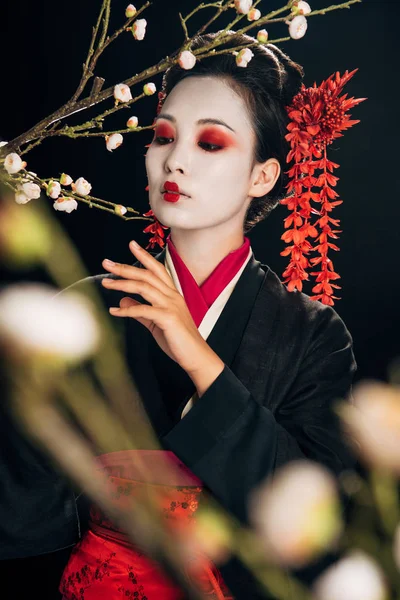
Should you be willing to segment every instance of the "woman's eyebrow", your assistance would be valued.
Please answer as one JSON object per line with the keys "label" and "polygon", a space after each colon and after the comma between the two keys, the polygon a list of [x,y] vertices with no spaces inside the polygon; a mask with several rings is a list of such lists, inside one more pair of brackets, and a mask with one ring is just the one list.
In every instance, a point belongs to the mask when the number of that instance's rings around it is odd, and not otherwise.
{"label": "woman's eyebrow", "polygon": [[[227,128],[233,132],[236,133],[236,131],[226,123],[223,121],[219,119],[211,118],[202,118],[204,119],[200,119],[195,123],[199,125],[206,124],[216,124],[221,125]],[[162,113],[157,116],[156,119],[157,120],[161,118],[168,120],[174,123],[176,123],[176,121],[175,117],[171,115],[166,113]]]}

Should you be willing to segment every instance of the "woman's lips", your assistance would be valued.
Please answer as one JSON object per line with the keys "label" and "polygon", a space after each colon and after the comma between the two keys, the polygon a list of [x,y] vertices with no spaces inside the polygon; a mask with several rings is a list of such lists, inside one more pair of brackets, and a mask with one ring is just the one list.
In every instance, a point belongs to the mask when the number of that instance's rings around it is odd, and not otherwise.
{"label": "woman's lips", "polygon": [[180,198],[181,196],[182,195],[174,192],[163,192],[163,196],[165,201],[173,203],[177,202]]}
{"label": "woman's lips", "polygon": [[188,196],[181,192],[177,183],[173,182],[166,181],[164,185],[164,189],[162,193],[165,201],[175,203],[179,200],[181,196],[188,197]]}

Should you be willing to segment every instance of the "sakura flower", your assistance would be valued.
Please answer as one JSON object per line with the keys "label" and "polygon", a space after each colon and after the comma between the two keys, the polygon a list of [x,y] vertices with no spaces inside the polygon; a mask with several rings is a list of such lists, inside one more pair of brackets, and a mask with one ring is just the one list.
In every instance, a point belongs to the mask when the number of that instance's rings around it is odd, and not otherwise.
{"label": "sakura flower", "polygon": [[302,0],[300,0],[297,5],[297,13],[301,15],[306,15],[310,14],[312,9],[308,3]]}
{"label": "sakura flower", "polygon": [[68,197],[59,197],[53,205],[53,208],[58,211],[62,211],[64,212],[71,213],[72,211],[77,209],[78,205],[77,201],[75,199]]}
{"label": "sakura flower", "polygon": [[143,88],[144,93],[149,96],[154,94],[156,91],[156,87],[154,83],[151,82],[144,85]]}
{"label": "sakura flower", "polygon": [[250,21],[255,21],[260,19],[261,15],[261,11],[255,8],[252,8],[247,14],[247,19]]}
{"label": "sakura flower", "polygon": [[196,57],[190,51],[186,50],[180,54],[179,59],[179,63],[180,67],[184,69],[189,70],[193,68],[196,62]]}
{"label": "sakura flower", "polygon": [[247,67],[248,64],[253,57],[254,55],[252,51],[248,48],[247,48],[240,50],[236,57],[236,62],[237,66],[242,67]]}
{"label": "sakura flower", "polygon": [[266,29],[261,29],[263,30],[259,30],[257,34],[257,41],[263,44],[267,43],[268,39],[268,33]]}
{"label": "sakura flower", "polygon": [[355,443],[355,449],[367,465],[373,468],[388,470],[400,475],[400,391],[386,384],[378,382],[359,383],[353,390],[354,404],[343,404],[340,410],[340,416]]}
{"label": "sakura flower", "polygon": [[133,129],[135,129],[138,125],[138,117],[134,116],[131,116],[128,120],[126,124],[128,128]]}
{"label": "sakura flower", "polygon": [[41,192],[40,187],[38,184],[30,182],[25,182],[27,183],[23,183],[21,187],[21,191],[30,199],[38,199],[40,196]]}
{"label": "sakura flower", "polygon": [[132,31],[133,35],[136,40],[143,40],[145,36],[147,23],[146,19],[137,19],[139,20],[135,21],[132,27]]}
{"label": "sakura flower", "polygon": [[0,294],[0,334],[3,341],[18,358],[25,357],[34,357],[49,361],[57,361],[76,362],[91,355],[97,348],[100,338],[99,329],[92,312],[90,303],[83,297],[76,293],[65,293],[55,296],[56,290],[48,285],[30,283],[7,286]]}
{"label": "sakura flower", "polygon": [[133,17],[136,13],[137,11],[134,5],[133,4],[129,4],[126,9],[125,14],[126,17],[129,18]]}
{"label": "sakura flower", "polygon": [[305,35],[308,25],[306,17],[302,15],[297,15],[290,21],[289,26],[289,33],[291,38],[296,40],[301,38]]}
{"label": "sakura flower", "polygon": [[340,507],[335,481],[329,472],[318,464],[304,460],[290,463],[281,469],[274,478],[263,483],[253,493],[251,500],[251,512],[253,521],[260,534],[269,554],[277,563],[294,567],[302,566],[321,552],[334,544],[341,530]]}
{"label": "sakura flower", "polygon": [[120,216],[122,216],[127,213],[127,209],[125,206],[121,205],[116,205],[114,208],[115,213]]}
{"label": "sakura flower", "polygon": [[252,5],[252,0],[235,0],[234,3],[236,9],[239,14],[247,14],[249,11]]}
{"label": "sakura flower", "polygon": [[29,201],[30,203],[31,198],[27,196],[20,190],[18,190],[15,194],[15,202],[18,204],[27,204]]}
{"label": "sakura flower", "polygon": [[74,184],[73,183],[72,188],[78,195],[85,196],[89,194],[92,188],[91,184],[85,179],[81,176],[80,178],[76,180]]}
{"label": "sakura flower", "polygon": [[317,580],[313,586],[313,598],[316,600],[386,600],[388,597],[388,590],[383,573],[377,564],[369,557],[361,551],[355,551],[350,554],[326,570]]}
{"label": "sakura flower", "polygon": [[115,85],[114,90],[114,96],[117,101],[122,102],[127,102],[132,99],[132,95],[129,86],[125,84],[122,83],[120,84]]}
{"label": "sakura flower", "polygon": [[47,187],[47,191],[46,192],[49,197],[53,199],[57,199],[59,196],[61,192],[61,186],[59,182],[55,181],[51,180],[53,181],[50,181]]}
{"label": "sakura flower", "polygon": [[111,152],[123,144],[123,137],[120,133],[116,133],[109,136],[106,136],[106,144],[107,150]]}
{"label": "sakura flower", "polygon": [[60,181],[61,185],[68,186],[73,182],[73,179],[68,175],[64,173],[62,173],[60,179]]}
{"label": "sakura flower", "polygon": [[13,152],[9,154],[5,157],[4,163],[4,167],[8,173],[8,174],[12,175],[18,173],[24,166],[24,162],[18,154]]}

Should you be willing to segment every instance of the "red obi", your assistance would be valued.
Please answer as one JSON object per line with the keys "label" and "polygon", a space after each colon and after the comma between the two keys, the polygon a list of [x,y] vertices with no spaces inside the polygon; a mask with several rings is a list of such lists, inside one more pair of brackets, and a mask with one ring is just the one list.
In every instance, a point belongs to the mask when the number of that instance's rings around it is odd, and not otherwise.
{"label": "red obi", "polygon": [[[60,588],[64,600],[114,600],[126,598],[137,600],[185,600],[185,595],[161,570],[158,566],[128,540],[126,535],[116,527],[93,505],[90,512],[89,529],[74,549],[62,577]],[[115,500],[120,503],[139,496],[148,485],[162,487],[163,509],[164,516],[172,527],[189,528],[194,521],[202,489],[202,483],[172,452],[156,450],[114,452],[99,457],[100,468],[108,474],[115,491]],[[197,559],[195,570],[186,571],[188,578],[197,585],[198,589],[211,599],[233,599],[216,567],[209,559],[202,557],[200,563]],[[142,472],[146,473],[146,484],[143,480]]]}

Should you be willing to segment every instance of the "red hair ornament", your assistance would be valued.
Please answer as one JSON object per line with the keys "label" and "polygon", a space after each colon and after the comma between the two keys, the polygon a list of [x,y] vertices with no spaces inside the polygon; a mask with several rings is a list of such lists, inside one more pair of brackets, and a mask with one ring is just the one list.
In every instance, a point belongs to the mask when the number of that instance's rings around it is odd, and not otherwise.
{"label": "red hair ornament", "polygon": [[[342,132],[360,121],[351,119],[348,111],[366,99],[347,98],[347,94],[341,95],[344,86],[351,79],[358,69],[351,72],[346,71],[342,77],[338,71],[318,86],[306,88],[304,84],[287,109],[290,121],[287,127],[289,132],[285,137],[290,143],[291,149],[287,157],[287,163],[295,162],[288,172],[290,180],[286,188],[290,196],[280,202],[292,212],[284,221],[285,232],[280,238],[290,245],[280,255],[290,257],[290,262],[283,274],[283,280],[289,291],[302,291],[303,281],[309,279],[307,269],[318,265],[321,270],[310,272],[317,280],[312,290],[311,300],[318,300],[327,305],[334,306],[334,289],[341,289],[336,283],[332,283],[341,277],[335,272],[333,262],[328,256],[328,250],[338,251],[339,247],[330,240],[338,238],[340,220],[331,217],[331,210],[342,203],[335,189],[338,179],[332,172],[340,166],[327,158],[327,147],[337,138],[342,137]],[[308,259],[309,252],[317,252],[319,256]],[[313,248],[310,238],[317,243]]]}

